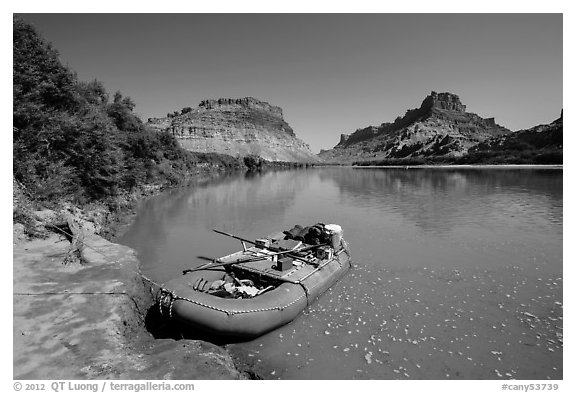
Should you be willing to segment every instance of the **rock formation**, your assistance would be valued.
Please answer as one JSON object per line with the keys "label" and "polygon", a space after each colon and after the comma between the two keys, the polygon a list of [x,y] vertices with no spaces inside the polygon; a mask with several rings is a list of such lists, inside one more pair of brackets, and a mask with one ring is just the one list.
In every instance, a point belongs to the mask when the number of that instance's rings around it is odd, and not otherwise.
{"label": "rock formation", "polygon": [[340,141],[333,149],[322,151],[319,155],[324,161],[344,163],[355,161],[371,160],[387,158],[398,158],[444,156],[462,156],[472,147],[490,138],[509,134],[510,130],[496,124],[494,118],[483,118],[473,113],[466,112],[466,106],[462,104],[458,96],[450,93],[437,93],[433,91],[430,95],[425,98],[419,108],[408,110],[404,116],[398,118],[392,123],[384,123],[379,126],[371,126],[357,130],[350,135],[342,134]]}
{"label": "rock formation", "polygon": [[523,153],[532,155],[539,154],[556,155],[560,163],[563,149],[563,113],[562,111],[560,117],[551,123],[539,125],[525,130],[516,131],[506,135],[492,138],[482,142],[470,149],[469,154],[477,154],[487,152],[494,154],[506,154],[509,156],[518,155]]}
{"label": "rock formation", "polygon": [[182,147],[188,150],[198,152],[213,152],[237,156],[256,155],[271,161],[310,162],[315,162],[319,160],[311,151],[308,145],[296,137],[294,131],[284,119],[282,109],[251,97],[235,99],[226,98],[203,100],[197,108],[186,108],[180,113],[176,113],[163,118],[154,118],[148,119],[148,126],[159,131],[167,131],[173,134],[179,141]]}

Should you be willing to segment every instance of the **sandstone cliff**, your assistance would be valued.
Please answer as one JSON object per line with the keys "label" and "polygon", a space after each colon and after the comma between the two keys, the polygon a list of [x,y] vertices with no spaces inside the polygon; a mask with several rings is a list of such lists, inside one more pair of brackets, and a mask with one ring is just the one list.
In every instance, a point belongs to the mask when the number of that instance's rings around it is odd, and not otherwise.
{"label": "sandstone cliff", "polygon": [[549,124],[544,124],[533,127],[529,129],[517,131],[503,136],[491,138],[475,146],[469,150],[469,154],[479,154],[488,152],[493,155],[498,154],[506,154],[509,156],[517,155],[521,153],[533,155],[538,154],[557,155],[560,163],[563,149],[563,115],[562,111],[560,117]]}
{"label": "sandstone cliff", "polygon": [[293,130],[283,118],[282,109],[251,97],[236,99],[225,98],[205,100],[201,102],[197,108],[184,108],[182,112],[163,118],[154,118],[148,119],[148,126],[159,131],[168,131],[176,137],[183,148],[191,151],[207,153],[212,152],[238,156],[256,155],[271,161],[312,162],[318,161],[318,157],[313,154],[307,144],[297,138]]}
{"label": "sandstone cliff", "polygon": [[327,161],[344,163],[348,162],[389,158],[452,156],[456,157],[464,155],[470,148],[490,138],[509,134],[510,130],[496,124],[494,118],[483,118],[473,113],[466,112],[466,106],[462,104],[458,96],[450,93],[440,93],[432,92],[423,101],[419,108],[408,110],[404,116],[398,118],[392,123],[384,123],[379,126],[371,126],[357,130],[350,135],[342,134],[340,141],[333,149],[322,151],[318,156]]}

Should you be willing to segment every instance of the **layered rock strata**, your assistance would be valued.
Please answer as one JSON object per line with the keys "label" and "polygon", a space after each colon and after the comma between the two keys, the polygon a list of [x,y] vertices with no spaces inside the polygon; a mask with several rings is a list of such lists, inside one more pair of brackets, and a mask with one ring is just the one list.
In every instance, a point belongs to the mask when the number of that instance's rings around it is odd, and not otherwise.
{"label": "layered rock strata", "polygon": [[173,134],[179,141],[182,147],[191,151],[208,153],[213,152],[237,156],[256,155],[270,161],[313,162],[319,161],[317,157],[312,153],[308,145],[301,140],[297,138],[293,130],[283,117],[282,109],[251,97],[236,99],[225,98],[205,100],[201,102],[197,108],[187,108],[180,113],[169,117],[148,119],[148,125],[159,131],[167,131]]}
{"label": "layered rock strata", "polygon": [[354,161],[371,160],[385,158],[399,158],[441,156],[460,156],[464,154],[472,147],[488,139],[509,134],[509,130],[497,124],[493,118],[483,118],[473,113],[466,112],[466,107],[457,95],[449,93],[437,93],[433,91],[430,95],[425,98],[419,108],[408,110],[404,116],[398,118],[392,123],[384,123],[379,126],[371,126],[357,130],[350,135],[342,134],[339,142],[333,149],[322,151],[318,156],[327,161],[344,163]]}

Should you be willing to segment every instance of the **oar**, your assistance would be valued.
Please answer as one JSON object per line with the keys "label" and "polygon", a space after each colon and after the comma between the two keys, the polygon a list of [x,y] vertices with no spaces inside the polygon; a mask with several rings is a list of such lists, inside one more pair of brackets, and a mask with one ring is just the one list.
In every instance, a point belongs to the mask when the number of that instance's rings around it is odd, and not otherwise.
{"label": "oar", "polygon": [[249,243],[254,245],[258,244],[254,241],[242,238],[238,236],[221,231],[214,229],[213,230],[213,231],[219,234],[220,234],[237,239],[238,240]]}
{"label": "oar", "polygon": [[[225,262],[221,262],[217,259],[215,259],[203,256],[199,256],[198,258],[208,260],[212,262],[201,266],[196,268],[183,270],[183,274],[200,270],[208,270],[214,267],[228,266],[230,265],[251,262],[268,259],[269,258],[275,256],[293,253],[311,249],[320,246],[315,244],[314,246],[301,249],[291,250],[287,251],[283,251],[245,259],[240,259],[235,261]],[[304,258],[294,255],[290,255],[292,258],[300,260],[304,262],[309,263],[310,261]]]}
{"label": "oar", "polygon": [[[184,274],[192,271],[208,269],[212,267],[226,266],[236,264],[268,259],[269,258],[275,256],[287,254],[293,252],[294,250],[290,251],[285,251],[268,254],[263,255],[245,259],[241,259],[233,261],[227,262],[221,262],[217,259],[207,257],[203,256],[199,256],[197,258],[211,261],[210,263],[203,265],[193,269],[187,269],[183,271]],[[296,256],[292,256],[293,258],[301,260],[305,262],[310,262],[303,258]]]}
{"label": "oar", "polygon": [[203,265],[196,268],[183,270],[183,274],[196,271],[203,270],[207,270],[211,268],[227,266],[237,264],[257,261],[260,260],[265,260],[269,256],[262,256],[260,257],[250,258],[242,260],[238,260],[227,262],[219,262],[215,259],[213,260],[214,262]]}
{"label": "oar", "polygon": [[[297,249],[284,251],[276,253],[276,255],[289,254],[294,254],[292,253],[307,251],[324,245],[326,244],[320,244]],[[241,241],[256,245],[257,245],[257,242],[242,238],[238,236],[221,231],[214,229],[213,230],[214,232],[230,237],[237,239]],[[272,249],[269,247],[263,247],[269,250]],[[301,259],[296,256],[292,255],[293,256],[297,259]]]}

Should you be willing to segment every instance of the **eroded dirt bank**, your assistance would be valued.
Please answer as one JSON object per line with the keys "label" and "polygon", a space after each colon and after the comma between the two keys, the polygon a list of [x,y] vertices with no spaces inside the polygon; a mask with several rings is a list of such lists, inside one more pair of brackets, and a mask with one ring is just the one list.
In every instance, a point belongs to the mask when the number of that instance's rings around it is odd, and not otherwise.
{"label": "eroded dirt bank", "polygon": [[13,251],[13,379],[245,379],[246,375],[237,371],[229,354],[219,346],[198,340],[154,339],[144,328],[145,315],[153,301],[150,285],[139,275],[139,264],[134,251],[127,247],[112,243],[93,233],[86,232],[83,242],[90,246],[83,249],[84,263],[63,264],[71,243],[63,236],[51,234],[45,239],[26,240],[22,234],[21,226],[15,224]]}

